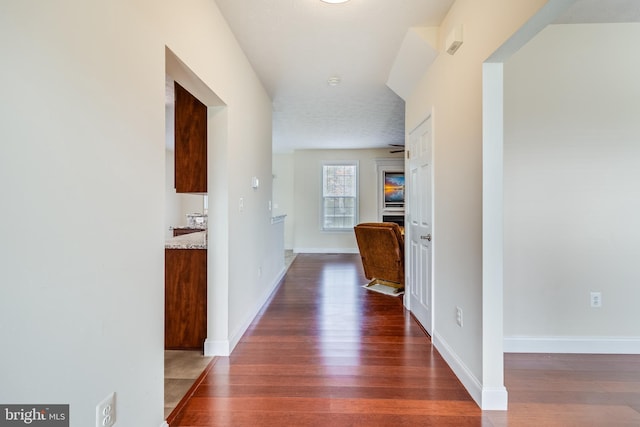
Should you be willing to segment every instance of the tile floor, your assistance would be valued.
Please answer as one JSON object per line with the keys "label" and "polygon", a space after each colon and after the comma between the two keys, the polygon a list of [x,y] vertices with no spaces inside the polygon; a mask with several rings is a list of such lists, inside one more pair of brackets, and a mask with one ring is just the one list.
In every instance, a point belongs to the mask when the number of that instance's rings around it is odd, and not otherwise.
{"label": "tile floor", "polygon": [[165,377],[164,381],[165,385],[165,396],[164,411],[165,419],[181,400],[195,381],[213,358],[213,357],[204,357],[200,351],[176,350],[165,350]]}

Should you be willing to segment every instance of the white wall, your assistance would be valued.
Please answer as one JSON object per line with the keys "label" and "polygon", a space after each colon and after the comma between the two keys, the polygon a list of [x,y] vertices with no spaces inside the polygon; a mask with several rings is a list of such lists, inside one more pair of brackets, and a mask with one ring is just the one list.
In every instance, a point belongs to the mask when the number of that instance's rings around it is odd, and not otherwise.
{"label": "white wall", "polygon": [[[544,4],[544,0],[517,2],[506,0],[456,0],[441,26],[439,35],[440,53],[407,101],[406,108],[407,133],[433,112],[434,174],[433,262],[434,310],[434,343],[477,401],[481,400],[483,380],[482,353],[482,141],[482,62],[494,51],[517,29]],[[443,50],[444,39],[454,27],[463,24],[464,43],[453,57]],[[457,326],[455,317],[456,307],[462,308],[464,316],[464,327]]]}
{"label": "white wall", "polygon": [[378,221],[378,179],[375,159],[397,157],[402,158],[402,153],[390,154],[388,149],[372,149],[368,150],[299,150],[294,153],[294,197],[295,201],[294,224],[294,252],[358,252],[354,232],[334,232],[322,231],[320,217],[321,209],[322,161],[358,160],[359,164],[359,222]]}
{"label": "white wall", "polygon": [[293,249],[293,227],[295,218],[294,187],[294,157],[293,153],[273,153],[273,215],[276,216],[285,214],[287,215],[284,226],[284,245],[285,249]]}
{"label": "white wall", "polygon": [[[640,298],[640,274],[637,264],[640,254],[640,115],[640,56],[634,54],[640,35],[640,24],[618,24],[557,25],[548,27],[510,59],[505,65],[505,173],[504,177],[505,249],[504,267],[505,311],[504,332],[511,351],[569,351],[563,340],[578,337],[586,338],[583,350],[598,350],[598,341],[620,337],[634,337],[636,352],[640,350],[640,318],[635,304]],[[603,308],[590,308],[590,291],[602,291]],[[559,339],[553,346],[532,347],[530,340]],[[619,349],[614,341],[608,351]]]}
{"label": "white wall", "polygon": [[[272,265],[264,266],[262,278],[244,276],[243,270],[254,271],[261,262],[273,263],[268,256],[270,241],[267,202],[271,192],[270,101],[212,0],[193,0],[188,7],[173,1],[116,0],[102,3],[68,0],[56,3],[29,1],[0,3],[0,49],[8,66],[0,68],[0,78],[6,83],[0,110],[0,177],[3,181],[0,238],[0,340],[3,344],[0,367],[0,401],[4,403],[70,403],[72,426],[94,425],[95,405],[110,392],[117,392],[118,426],[159,426],[163,420],[163,284],[165,152],[164,114],[165,44],[226,101],[229,179],[235,183],[228,191],[234,208],[239,194],[246,194],[249,210],[231,220],[224,242],[228,249],[229,330],[236,330],[264,296],[260,285],[275,279]],[[260,177],[265,186],[250,194],[245,170]]]}

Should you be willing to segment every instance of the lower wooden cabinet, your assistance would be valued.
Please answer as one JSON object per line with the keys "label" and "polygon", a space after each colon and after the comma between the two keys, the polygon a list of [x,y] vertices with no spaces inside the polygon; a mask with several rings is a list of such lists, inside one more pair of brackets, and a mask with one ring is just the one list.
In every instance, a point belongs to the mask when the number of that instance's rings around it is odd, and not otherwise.
{"label": "lower wooden cabinet", "polygon": [[165,249],[165,349],[203,349],[207,331],[207,249]]}

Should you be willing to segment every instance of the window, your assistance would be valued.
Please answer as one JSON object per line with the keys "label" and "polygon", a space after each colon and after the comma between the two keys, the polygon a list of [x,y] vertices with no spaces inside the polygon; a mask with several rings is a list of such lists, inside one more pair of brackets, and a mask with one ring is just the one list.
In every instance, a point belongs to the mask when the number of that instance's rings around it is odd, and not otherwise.
{"label": "window", "polygon": [[357,163],[352,162],[350,163],[327,163],[323,164],[322,182],[322,230],[352,230],[357,222],[357,209],[358,205],[357,190]]}

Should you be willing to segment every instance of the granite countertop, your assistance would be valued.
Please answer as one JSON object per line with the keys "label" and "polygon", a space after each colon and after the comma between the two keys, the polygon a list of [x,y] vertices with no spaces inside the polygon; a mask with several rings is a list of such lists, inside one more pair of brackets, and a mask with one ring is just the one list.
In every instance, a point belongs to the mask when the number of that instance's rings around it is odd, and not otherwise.
{"label": "granite countertop", "polygon": [[197,232],[169,238],[165,242],[165,249],[207,249],[207,231],[200,231],[202,232]]}

